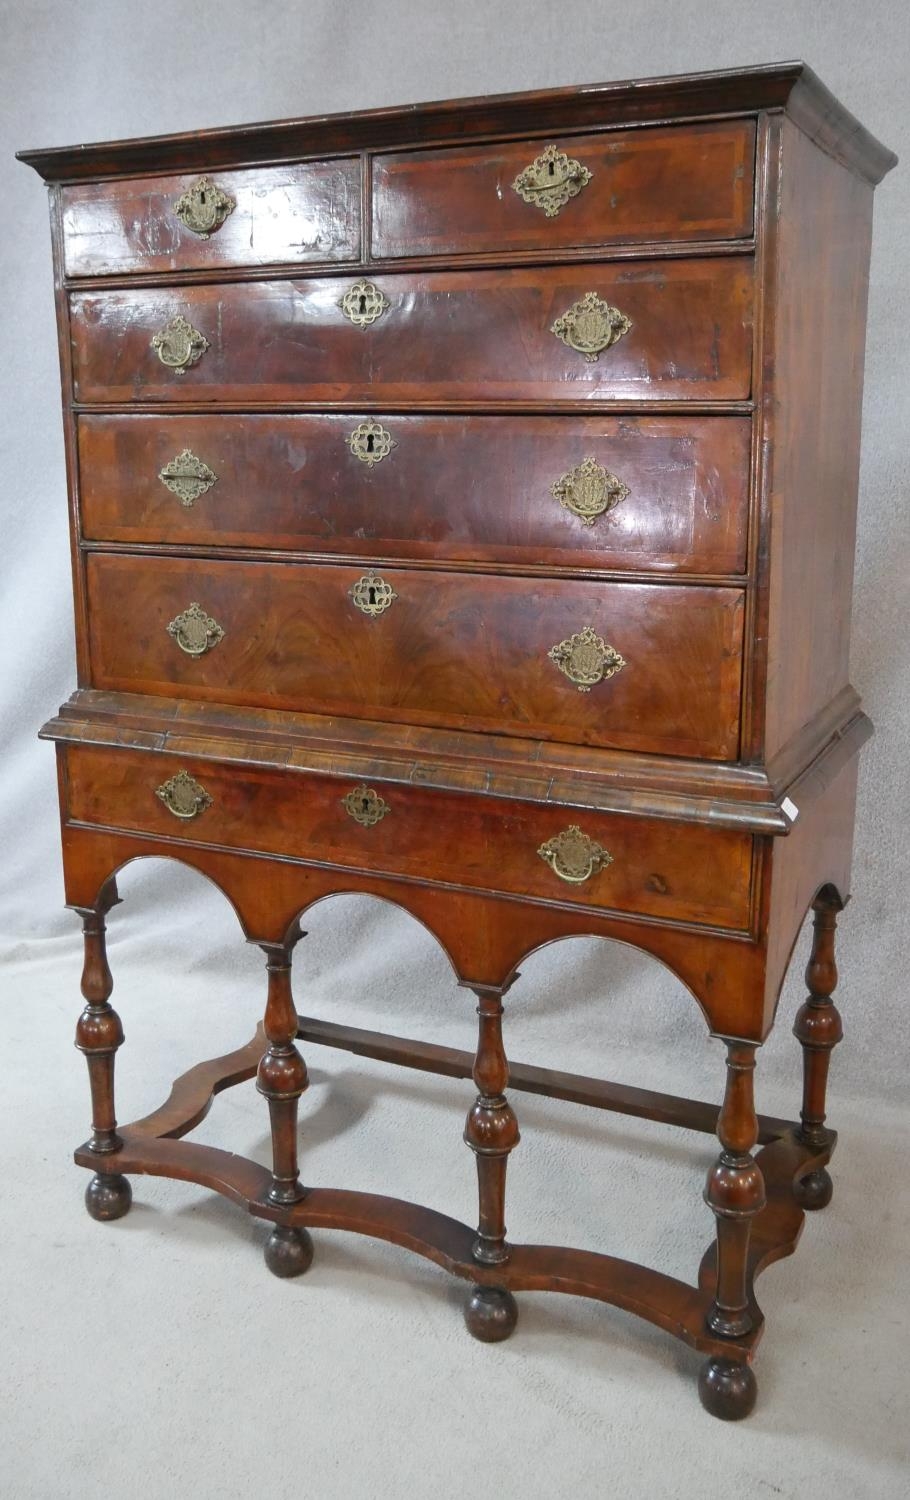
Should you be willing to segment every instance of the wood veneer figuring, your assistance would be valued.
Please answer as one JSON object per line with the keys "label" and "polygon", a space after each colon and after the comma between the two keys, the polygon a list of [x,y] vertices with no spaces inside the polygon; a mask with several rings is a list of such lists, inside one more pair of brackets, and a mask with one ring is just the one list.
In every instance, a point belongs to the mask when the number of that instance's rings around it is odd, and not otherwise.
{"label": "wood veneer figuring", "polygon": [[[756,1399],[752,1360],[764,1326],[753,1285],[760,1270],[795,1248],[806,1211],[827,1206],[835,1136],[825,1121],[828,1060],[838,1040],[834,925],[848,898],[858,750],[871,731],[847,674],[873,185],[896,163],[802,64],[471,100],[21,154],[50,184],[76,604],[78,691],[42,731],[57,747],[67,903],[82,917],[86,952],[77,1043],[89,1066],[93,1127],[75,1160],[91,1170],[88,1212],[105,1221],[129,1210],[132,1175],[156,1174],[208,1185],[272,1225],[265,1260],[276,1276],[302,1274],[314,1258],[310,1230],[346,1229],[406,1246],[471,1284],[464,1316],[474,1337],[495,1343],[516,1328],[518,1291],[547,1288],[632,1309],[704,1354],[700,1399],[719,1418],[745,1417]],[[607,1255],[511,1241],[504,1226],[507,1163],[520,1138],[510,1087],[717,1134],[721,1150],[704,1192],[717,1232],[691,1284]],[[114,1058],[123,1039],[104,942],[121,866],[155,855],[182,860],[216,883],[267,960],[265,1019],[248,1047],[191,1068],[153,1115],[121,1128],[114,1117]],[[727,1055],[719,1106],[508,1061],[503,1003],[523,959],[542,944],[584,933],[631,943],[665,963],[695,1000]],[[387,1196],[309,1185],[296,1131],[307,1066],[299,1042],[475,1082],[463,1135],[477,1162],[477,1226]],[[401,905],[436,936],[478,1009],[474,1052],[298,1016],[290,968],[308,906],[351,890]],[[752,1078],[803,919],[816,912],[806,1000],[794,1021],[805,1073],[799,1121],[756,1115]],[[222,1090],[255,1076],[270,1113],[272,1169],[186,1139]]]}

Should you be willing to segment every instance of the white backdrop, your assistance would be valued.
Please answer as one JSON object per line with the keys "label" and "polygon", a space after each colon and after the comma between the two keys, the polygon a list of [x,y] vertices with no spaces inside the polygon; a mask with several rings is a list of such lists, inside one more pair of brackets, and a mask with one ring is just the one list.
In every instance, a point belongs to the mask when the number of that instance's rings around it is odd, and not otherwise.
{"label": "white backdrop", "polygon": [[[278,1500],[304,1486],[324,1496],[463,1495],[466,1471],[489,1476],[504,1498],[601,1492],[605,1476],[622,1498],[785,1494],[804,1500],[903,1496],[904,1423],[895,1410],[908,1348],[896,1279],[906,1274],[899,1114],[908,1059],[906,1000],[910,666],[907,621],[910,393],[910,115],[907,104],[910,25],[906,0],[720,0],[546,0],[451,4],[419,0],[144,0],[0,0],[0,298],[0,568],[0,961],[3,1061],[0,1126],[13,1163],[4,1176],[0,1276],[14,1290],[4,1338],[4,1486],[12,1500],[134,1492],[141,1496],[248,1495],[251,1475]],[[322,1235],[313,1272],[292,1288],[269,1279],[250,1253],[255,1231],[238,1212],[187,1186],[143,1180],[123,1225],[95,1226],[82,1214],[68,1148],[85,1135],[89,1105],[81,1061],[71,1049],[81,958],[76,919],[62,908],[53,753],[35,733],[74,684],[64,468],[47,216],[42,183],[11,156],[18,149],[491,92],[769,62],[802,55],[863,122],[906,159],[876,195],[852,676],[879,731],[863,758],[853,902],[842,923],[840,992],[848,1036],[833,1066],[830,1122],[843,1126],[834,1209],[812,1221],[805,1255],[769,1273],[774,1321],[758,1367],[769,1405],[746,1429],[705,1428],[679,1372],[695,1368],[665,1337],[576,1299],[524,1299],[519,1336],[494,1355],[465,1339],[437,1274],[387,1248]],[[133,1118],[157,1104],[176,1071],[246,1040],[265,1000],[262,955],[246,948],[224,899],[177,864],[131,866],[111,926],[111,958],[128,1042],[118,1058],[120,1117]],[[524,1139],[511,1167],[510,1225],[517,1237],[590,1244],[690,1277],[712,1227],[699,1190],[714,1143],[516,1097]],[[509,998],[506,1041],[513,1057],[716,1098],[722,1059],[693,1003],[652,959],[580,939],[532,957]],[[469,1089],[317,1051],[302,1129],[309,1179],[397,1193],[472,1219],[473,1169],[459,1136]],[[474,1009],[431,939],[399,910],[347,897],[313,911],[296,966],[300,1010],[471,1047]],[[805,939],[777,1029],[759,1059],[759,1106],[778,1115],[798,1108],[798,1062],[789,1024],[801,994]],[[268,1160],[263,1108],[250,1086],[218,1101],[206,1137]],[[125,1409],[144,1415],[127,1441],[115,1424],[99,1442],[91,1413]],[[300,1438],[280,1435],[299,1394]]]}

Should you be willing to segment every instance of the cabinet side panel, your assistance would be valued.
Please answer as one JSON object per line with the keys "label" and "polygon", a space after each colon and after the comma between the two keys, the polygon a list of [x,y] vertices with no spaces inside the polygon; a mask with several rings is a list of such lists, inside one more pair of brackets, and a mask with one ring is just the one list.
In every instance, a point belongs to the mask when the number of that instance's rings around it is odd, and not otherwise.
{"label": "cabinet side panel", "polygon": [[765,347],[765,465],[770,494],[768,665],[764,753],[768,762],[830,703],[848,681],[865,334],[873,188],[814,146],[792,123],[783,121],[777,253],[770,298],[774,330]]}

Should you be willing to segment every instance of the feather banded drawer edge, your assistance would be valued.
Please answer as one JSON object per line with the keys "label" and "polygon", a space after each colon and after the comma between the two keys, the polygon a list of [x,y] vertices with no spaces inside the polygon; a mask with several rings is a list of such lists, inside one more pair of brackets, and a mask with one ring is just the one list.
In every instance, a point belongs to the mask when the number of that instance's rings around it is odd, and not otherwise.
{"label": "feather banded drawer edge", "polygon": [[[99,1221],[128,1212],[131,1175],[158,1174],[207,1184],[271,1223],[265,1261],[281,1277],[309,1269],[312,1228],[343,1228],[403,1244],[471,1284],[465,1319],[473,1336],[494,1343],[514,1331],[520,1290],[568,1291],[634,1310],[704,1354],[698,1393],[713,1415],[736,1420],[755,1404],[753,1358],[763,1327],[754,1277],[795,1247],[806,1211],[828,1205],[834,1133],[825,1123],[826,1072],[842,1028],[835,1002],[834,927],[848,895],[858,752],[871,730],[847,675],[873,186],[896,162],[801,63],[479,99],[20,154],[50,185],[75,589],[78,690],[41,732],[57,745],[66,899],[84,922],[83,1012],[76,1031],[90,1074],[93,1130],[75,1160],[93,1171],[85,1203]],[[183,860],[217,884],[268,961],[265,1019],[248,1046],[190,1070],[151,1117],[117,1126],[113,1061],[121,1042],[104,933],[123,864],[154,855]],[[704,1192],[717,1229],[692,1285],[607,1255],[506,1238],[506,1164],[520,1137],[510,1087],[717,1133],[721,1150]],[[544,944],[583,933],[631,943],[671,968],[727,1051],[720,1107],[508,1060],[502,1003],[525,956]],[[298,1163],[297,1106],[308,1080],[300,1041],[475,1082],[463,1135],[477,1162],[477,1227],[389,1197],[309,1184]],[[308,906],[351,890],[401,905],[434,934],[478,1008],[477,1048],[461,1051],[297,1015],[290,964]],[[815,910],[807,996],[794,1021],[804,1066],[799,1120],[756,1115],[752,1078],[804,915]],[[269,1108],[273,1168],[185,1140],[221,1089],[254,1076]]]}

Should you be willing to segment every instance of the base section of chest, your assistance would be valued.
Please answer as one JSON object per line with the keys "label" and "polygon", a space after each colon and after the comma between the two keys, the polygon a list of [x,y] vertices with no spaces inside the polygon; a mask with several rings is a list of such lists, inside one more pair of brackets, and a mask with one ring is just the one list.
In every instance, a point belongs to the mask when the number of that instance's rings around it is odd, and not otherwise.
{"label": "base section of chest", "polygon": [[89,908],[120,867],[136,858],[175,858],[207,875],[231,901],[250,942],[281,943],[306,908],[335,894],[364,893],[401,906],[431,931],[446,951],[462,983],[501,988],[511,982],[521,961],[538,947],[575,935],[602,936],[635,946],[668,966],[699,1003],[713,1033],[761,1041],[768,1034],[793,942],[812,899],[827,884],[846,900],[856,761],[803,781],[804,808],[788,837],[771,837],[745,828],[716,827],[704,818],[675,818],[428,786],[278,764],[218,759],[217,755],[62,742],[57,747],[68,903]]}

